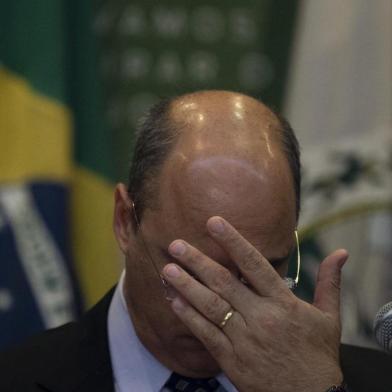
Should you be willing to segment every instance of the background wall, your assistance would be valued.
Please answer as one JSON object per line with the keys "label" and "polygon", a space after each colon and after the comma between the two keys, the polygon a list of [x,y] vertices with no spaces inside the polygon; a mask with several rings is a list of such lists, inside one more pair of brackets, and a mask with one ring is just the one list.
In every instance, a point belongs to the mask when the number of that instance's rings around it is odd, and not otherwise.
{"label": "background wall", "polygon": [[379,307],[391,299],[392,279],[392,58],[392,2],[381,0],[370,2],[362,0],[303,1],[299,18],[285,101],[285,112],[297,133],[301,144],[304,170],[303,190],[304,194],[303,211],[300,224],[304,241],[310,252],[304,269],[312,282],[319,259],[312,249],[324,253],[339,247],[346,247],[352,255],[344,270],[343,291],[343,341],[364,345],[374,345],[372,337],[373,319]]}
{"label": "background wall", "polygon": [[44,0],[11,2],[3,0],[0,4],[0,225],[0,346],[6,346],[41,329],[51,327],[78,316],[83,308],[89,307],[116,282],[122,262],[111,232],[112,190],[116,181],[125,181],[137,124],[147,107],[161,97],[206,88],[234,89],[256,96],[287,115],[298,135],[302,146],[304,169],[304,200],[300,229],[304,265],[298,295],[308,299],[312,296],[314,273],[324,254],[338,246],[347,247],[352,255],[344,276],[344,340],[372,346],[372,320],[379,306],[391,298],[390,265],[392,261],[391,194],[392,143],[391,50],[392,3],[388,0],[351,0],[326,2],[269,0],[159,1],[103,0],[99,1],[53,0],[50,8]]}

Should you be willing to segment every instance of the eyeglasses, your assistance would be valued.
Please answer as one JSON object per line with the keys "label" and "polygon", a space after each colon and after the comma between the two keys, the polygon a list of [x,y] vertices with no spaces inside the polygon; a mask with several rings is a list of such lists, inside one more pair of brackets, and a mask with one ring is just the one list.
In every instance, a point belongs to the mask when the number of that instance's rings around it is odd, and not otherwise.
{"label": "eyeglasses", "polygon": [[298,285],[299,281],[300,269],[301,262],[300,247],[299,242],[298,229],[294,230],[294,234],[296,243],[296,274],[295,278],[287,277],[284,278],[285,281],[290,290],[294,290]]}
{"label": "eyeglasses", "polygon": [[[164,287],[167,288],[170,286],[159,271],[157,266],[150,252],[142,232],[141,231],[141,227],[136,213],[135,204],[132,202],[131,208],[133,212],[134,218],[138,229],[141,233],[141,238],[145,251],[149,258],[151,263],[160,279]],[[299,241],[298,232],[296,229],[294,232],[296,244],[296,258],[297,262],[296,274],[295,278],[287,277],[283,278],[290,290],[294,290],[298,286],[300,271],[300,262],[301,262]],[[246,284],[247,283],[245,279],[241,277],[241,281]]]}

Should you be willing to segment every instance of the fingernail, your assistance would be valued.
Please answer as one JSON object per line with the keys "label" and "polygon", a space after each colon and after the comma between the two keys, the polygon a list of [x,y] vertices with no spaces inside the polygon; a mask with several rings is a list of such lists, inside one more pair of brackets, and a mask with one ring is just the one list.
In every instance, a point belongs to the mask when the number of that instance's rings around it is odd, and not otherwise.
{"label": "fingernail", "polygon": [[340,269],[342,269],[346,262],[347,262],[348,258],[348,254],[346,255],[340,259],[338,264]]}
{"label": "fingernail", "polygon": [[164,270],[165,270],[165,274],[170,277],[175,278],[180,276],[180,272],[179,268],[175,265],[174,264],[170,264],[166,266]]}
{"label": "fingernail", "polygon": [[218,234],[221,234],[224,230],[224,225],[221,219],[219,218],[213,218],[208,221],[208,226],[210,230]]}
{"label": "fingernail", "polygon": [[172,306],[175,311],[180,311],[184,309],[184,304],[182,300],[178,297],[172,301]]}
{"label": "fingernail", "polygon": [[176,256],[180,256],[184,254],[186,249],[186,248],[185,244],[181,241],[175,241],[170,245],[169,249],[172,255]]}

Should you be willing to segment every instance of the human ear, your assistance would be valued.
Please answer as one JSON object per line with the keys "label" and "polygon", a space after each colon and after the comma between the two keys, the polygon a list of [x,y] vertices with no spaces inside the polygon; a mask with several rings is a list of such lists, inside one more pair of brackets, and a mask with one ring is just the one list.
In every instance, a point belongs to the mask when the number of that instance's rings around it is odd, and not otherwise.
{"label": "human ear", "polygon": [[114,204],[113,227],[114,233],[120,248],[123,253],[126,254],[129,248],[131,237],[134,233],[133,229],[133,225],[132,218],[133,217],[131,209],[133,204],[131,199],[129,198],[127,190],[125,185],[121,183],[116,185],[114,196]]}

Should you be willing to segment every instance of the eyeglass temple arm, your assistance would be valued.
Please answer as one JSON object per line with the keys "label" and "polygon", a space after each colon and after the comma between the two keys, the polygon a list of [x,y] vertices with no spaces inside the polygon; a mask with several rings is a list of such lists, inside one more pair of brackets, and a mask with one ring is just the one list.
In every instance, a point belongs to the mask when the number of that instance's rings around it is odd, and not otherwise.
{"label": "eyeglass temple arm", "polygon": [[[146,252],[157,274],[160,278],[164,287],[165,287],[169,286],[167,282],[159,271],[153,260],[153,259],[145,241],[143,235],[141,235],[141,239]],[[137,216],[134,202],[132,201],[130,206],[133,212],[134,217],[138,230],[142,230]]]}
{"label": "eyeglass temple arm", "polygon": [[295,282],[297,285],[299,280],[300,268],[301,260],[299,242],[298,231],[297,228],[294,232],[296,241],[297,255],[297,270],[296,275]]}

